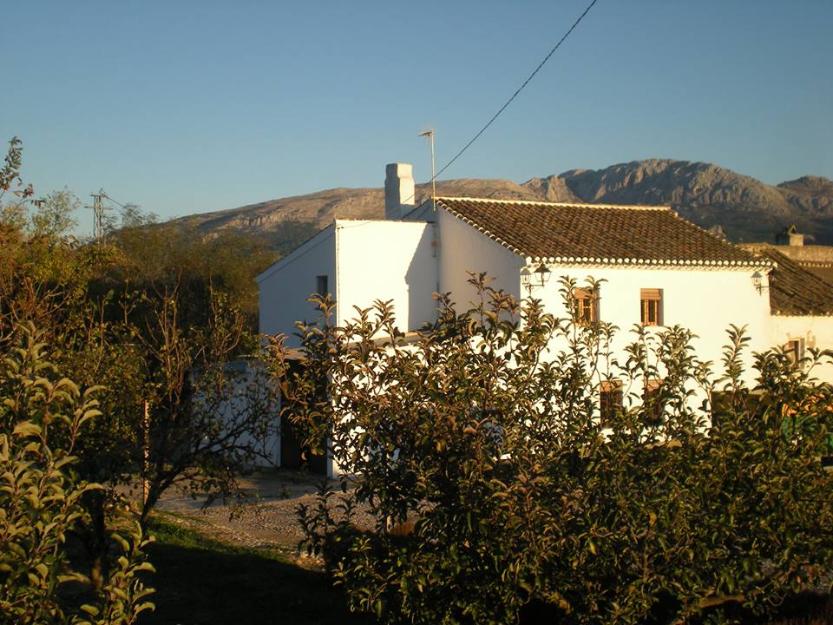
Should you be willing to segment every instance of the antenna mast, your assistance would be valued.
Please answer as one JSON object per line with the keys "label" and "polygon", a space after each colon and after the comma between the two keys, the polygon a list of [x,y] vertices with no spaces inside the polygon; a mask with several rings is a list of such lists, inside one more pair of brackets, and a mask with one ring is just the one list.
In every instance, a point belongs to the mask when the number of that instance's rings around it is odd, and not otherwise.
{"label": "antenna mast", "polygon": [[432,206],[435,211],[436,207],[435,203],[436,193],[436,180],[435,157],[435,146],[434,139],[435,133],[433,129],[429,129],[420,133],[419,136],[425,137],[430,141],[431,161],[431,172],[432,196],[431,194],[432,202]]}

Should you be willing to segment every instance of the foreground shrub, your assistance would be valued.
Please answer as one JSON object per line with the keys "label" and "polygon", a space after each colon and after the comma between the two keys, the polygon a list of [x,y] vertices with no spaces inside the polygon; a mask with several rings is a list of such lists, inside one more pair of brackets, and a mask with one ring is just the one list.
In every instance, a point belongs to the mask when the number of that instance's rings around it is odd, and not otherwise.
{"label": "foreground shrub", "polygon": [[[479,280],[481,306],[458,313],[447,298],[441,299],[439,322],[410,338],[397,331],[391,306],[381,302],[341,328],[330,324],[331,302],[321,301],[325,323],[301,327],[306,366],[287,375],[285,413],[308,434],[306,443],[328,453],[352,474],[341,478],[343,494],[322,493],[317,506],[300,510],[309,550],[322,553],[336,581],[344,587],[354,609],[374,612],[385,622],[442,623],[512,623],[530,605],[566,623],[664,623],[695,618],[726,620],[736,606],[764,614],[789,594],[813,586],[833,562],[831,479],[821,459],[829,453],[833,392],[810,378],[813,363],[831,355],[814,353],[796,367],[783,352],[756,355],[754,377],[743,371],[745,337],[733,327],[719,372],[696,357],[690,333],[678,327],[652,332],[637,327],[625,359],[612,358],[608,346],[617,329],[603,324],[584,326],[545,314],[537,302],[518,303]],[[352,512],[362,506],[375,521],[374,532],[358,532],[352,524]],[[621,389],[621,403],[611,394],[601,414],[597,388]],[[575,284],[565,280],[561,289],[569,305]]]}
{"label": "foreground shrub", "polygon": [[73,531],[89,520],[82,502],[84,496],[99,489],[98,485],[79,481],[73,473],[73,451],[91,420],[99,416],[93,390],[82,395],[76,385],[67,378],[59,378],[54,368],[44,357],[45,346],[37,341],[36,330],[24,327],[22,345],[0,364],[0,520],[0,619],[3,623],[28,624],[66,623],[97,625],[128,625],[135,622],[139,613],[153,606],[144,599],[153,591],[145,587],[137,575],[152,568],[144,560],[142,550],[147,543],[137,525],[124,507],[116,506],[108,511],[110,544],[108,566],[92,575],[84,574],[84,567],[71,561],[68,547]]}

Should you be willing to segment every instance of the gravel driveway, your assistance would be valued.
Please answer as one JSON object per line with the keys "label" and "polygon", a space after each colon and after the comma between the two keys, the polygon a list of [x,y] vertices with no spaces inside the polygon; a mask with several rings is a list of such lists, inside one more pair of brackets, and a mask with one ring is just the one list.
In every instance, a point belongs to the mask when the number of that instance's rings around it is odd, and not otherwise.
{"label": "gravel driveway", "polygon": [[[246,493],[255,497],[252,503],[226,505],[217,501],[207,508],[202,508],[202,502],[172,489],[164,495],[158,505],[159,511],[171,513],[178,519],[204,534],[227,543],[248,547],[270,547],[284,550],[295,549],[303,536],[295,514],[299,504],[315,505],[315,494],[321,486],[322,476],[294,470],[280,469],[264,471],[241,479],[240,483]],[[369,528],[373,527],[373,520],[368,514],[359,512],[356,519],[359,527]],[[338,482],[331,482],[333,490],[339,491]]]}

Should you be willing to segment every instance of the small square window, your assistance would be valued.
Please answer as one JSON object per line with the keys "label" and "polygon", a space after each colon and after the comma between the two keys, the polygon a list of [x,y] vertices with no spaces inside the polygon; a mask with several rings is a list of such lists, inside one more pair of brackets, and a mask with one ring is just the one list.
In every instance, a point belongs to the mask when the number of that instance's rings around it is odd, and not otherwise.
{"label": "small square window", "polygon": [[329,291],[328,284],[328,275],[319,275],[316,279],[316,292],[319,296],[323,297],[327,295]]}
{"label": "small square window", "polygon": [[662,289],[641,289],[641,324],[645,326],[663,326],[663,293]]}
{"label": "small square window", "polygon": [[573,316],[574,320],[578,325],[587,326],[597,322],[599,318],[598,309],[598,296],[596,291],[586,288],[577,288],[573,290],[574,307]]}
{"label": "small square window", "polygon": [[609,380],[601,383],[599,387],[599,401],[600,419],[603,425],[612,420],[621,411],[623,404],[623,386],[621,382],[616,380]]}
{"label": "small square window", "polygon": [[805,350],[805,342],[803,338],[798,338],[794,339],[790,339],[783,347],[785,353],[793,364],[798,364],[803,359]]}
{"label": "small square window", "polygon": [[662,394],[662,380],[658,379],[650,379],[645,382],[643,394],[643,414],[645,421],[648,425],[659,425],[663,422],[664,408],[664,404]]}

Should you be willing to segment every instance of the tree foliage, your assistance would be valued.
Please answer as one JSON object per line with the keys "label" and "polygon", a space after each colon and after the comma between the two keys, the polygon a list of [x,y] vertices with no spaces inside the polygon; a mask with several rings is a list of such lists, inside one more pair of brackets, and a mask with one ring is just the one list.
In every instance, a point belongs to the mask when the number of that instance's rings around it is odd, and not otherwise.
{"label": "tree foliage", "polygon": [[[442,623],[509,623],[535,609],[565,623],[667,623],[694,618],[725,620],[740,609],[764,613],[790,593],[812,587],[833,564],[833,477],[823,466],[833,424],[833,390],[811,379],[813,364],[832,355],[813,352],[798,367],[779,351],[756,355],[754,376],[741,365],[746,342],[742,329],[730,328],[723,363],[702,363],[692,348],[692,334],[683,328],[635,328],[624,358],[611,355],[607,345],[618,329],[605,324],[582,325],[546,314],[535,299],[520,303],[488,286],[482,276],[473,279],[482,299],[472,310],[457,311],[447,295],[439,300],[439,321],[410,337],[399,333],[390,303],[380,302],[340,328],[331,324],[332,302],[319,299],[324,321],[299,327],[306,367],[286,373],[280,339],[275,340],[276,370],[285,375],[286,415],[307,433],[307,441],[349,472],[341,478],[344,493],[322,492],[317,505],[300,509],[309,549],[323,554],[334,579],[345,588],[354,609],[375,612],[385,622]],[[598,388],[612,383],[622,390],[622,404],[600,419]],[[376,522],[372,531],[358,531],[352,517],[361,508]],[[577,284],[565,279],[560,288],[569,307]]]}
{"label": "tree foliage", "polygon": [[[32,204],[32,189],[23,187],[18,173],[22,162],[22,144],[14,138],[0,176],[0,191],[8,191],[17,208],[0,213],[0,232],[7,234],[0,252],[0,354],[8,353],[19,340],[21,323],[35,323],[61,368],[74,371],[81,389],[102,385],[99,400],[106,409],[78,443],[79,469],[85,477],[114,487],[134,480],[139,471],[149,484],[148,498],[143,502],[142,521],[167,487],[186,482],[195,492],[229,495],[236,489],[235,476],[263,452],[262,439],[274,414],[267,412],[266,391],[252,393],[248,404],[239,397],[257,385],[251,380],[244,384],[231,362],[257,348],[252,319],[256,305],[255,268],[263,268],[274,256],[254,240],[245,245],[229,236],[207,241],[155,222],[155,217],[130,204],[122,208],[121,229],[111,228],[100,241],[84,242],[70,235],[78,200],[67,191],[53,193]],[[97,501],[99,526],[105,501]],[[87,496],[87,502],[98,500],[100,493]],[[237,402],[223,401],[236,393]]]}
{"label": "tree foliage", "polygon": [[152,569],[141,552],[148,542],[123,502],[112,501],[107,525],[109,572],[105,579],[93,579],[69,559],[67,544],[77,527],[89,521],[89,513],[83,504],[84,496],[103,488],[97,484],[80,480],[75,472],[78,460],[74,454],[78,441],[92,422],[100,417],[94,387],[82,393],[74,382],[59,375],[57,369],[44,357],[45,345],[38,341],[38,333],[31,325],[21,331],[22,341],[0,364],[0,531],[0,611],[3,621],[20,624],[71,623],[79,625],[127,625],[135,623],[139,613],[154,606],[146,600],[153,591],[144,585],[138,574]]}
{"label": "tree foliage", "polygon": [[[239,252],[151,223],[152,219],[129,205],[122,216],[123,229],[112,231],[98,241],[79,241],[70,231],[77,199],[67,192],[53,193],[34,204],[32,187],[23,187],[19,174],[22,150],[19,140],[12,141],[0,180],[0,280],[0,359],[13,358],[32,324],[38,328],[38,342],[49,346],[50,361],[61,371],[71,371],[80,396],[94,391],[102,414],[83,425],[83,435],[72,438],[73,468],[80,480],[100,485],[77,492],[85,513],[72,518],[74,535],[85,552],[86,573],[99,590],[120,571],[121,561],[110,558],[113,542],[119,538],[109,529],[121,502],[118,492],[134,487],[132,503],[142,526],[165,491],[175,485],[185,485],[193,495],[239,496],[237,479],[264,450],[264,440],[275,417],[266,386],[259,387],[257,378],[242,380],[233,363],[256,345],[245,303],[255,289],[251,267],[268,259],[254,244]],[[4,424],[3,433],[12,437],[11,424]]]}

